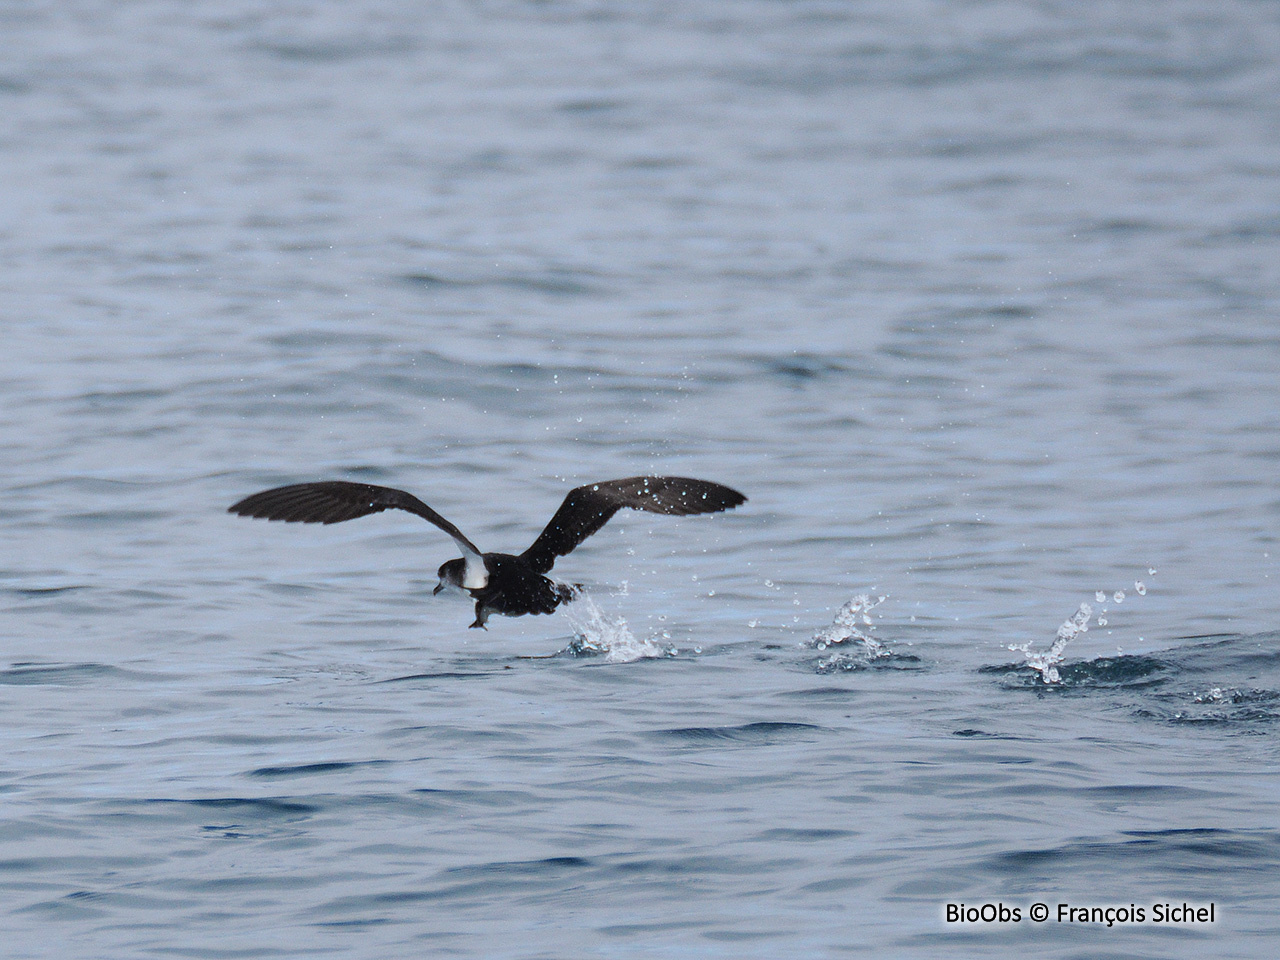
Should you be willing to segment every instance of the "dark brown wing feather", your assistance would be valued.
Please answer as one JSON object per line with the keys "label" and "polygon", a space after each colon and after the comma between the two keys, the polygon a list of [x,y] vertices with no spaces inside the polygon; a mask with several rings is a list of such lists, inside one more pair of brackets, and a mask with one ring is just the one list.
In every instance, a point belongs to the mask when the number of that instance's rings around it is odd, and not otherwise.
{"label": "dark brown wing feather", "polygon": [[457,527],[413,495],[398,489],[345,481],[325,481],[284,486],[252,494],[232,506],[227,511],[243,516],[291,522],[332,524],[392,509],[401,509],[420,516],[437,526],[453,538],[463,552],[479,557],[480,551]]}
{"label": "dark brown wing feather", "polygon": [[746,501],[746,497],[731,488],[704,480],[676,477],[634,477],[585,485],[571,490],[547,526],[522,557],[536,572],[544,574],[551,570],[557,557],[564,556],[602,527],[622,507],[669,515],[684,515],[717,512],[735,507]]}

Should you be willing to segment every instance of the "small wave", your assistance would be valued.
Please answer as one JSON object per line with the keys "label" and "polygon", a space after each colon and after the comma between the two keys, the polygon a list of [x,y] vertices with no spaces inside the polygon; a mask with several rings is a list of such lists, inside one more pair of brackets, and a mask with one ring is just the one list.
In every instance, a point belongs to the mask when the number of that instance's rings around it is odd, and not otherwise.
{"label": "small wave", "polygon": [[1003,734],[995,733],[976,728],[963,728],[953,731],[951,735],[956,737],[967,738],[978,740],[1015,740],[1020,738],[1009,734]]}
{"label": "small wave", "polygon": [[436,672],[429,672],[393,677],[372,682],[385,684],[427,680],[450,679],[459,679],[480,678],[493,676],[493,672],[481,671],[440,671]]}
{"label": "small wave", "polygon": [[177,809],[227,810],[234,811],[260,819],[272,819],[306,817],[319,811],[320,807],[312,803],[288,797],[246,797],[228,796],[211,798],[149,798],[141,802],[147,805],[166,806],[172,805]]}
{"label": "small wave", "polygon": [[759,721],[735,726],[674,728],[656,731],[657,736],[689,742],[730,741],[758,743],[770,743],[793,739],[798,735],[808,734],[823,729],[817,725],[806,723],[778,721]]}
{"label": "small wave", "polygon": [[597,288],[581,270],[545,270],[537,272],[514,272],[481,276],[446,276],[442,274],[420,271],[402,274],[399,279],[406,284],[429,290],[495,287],[501,287],[559,297],[583,296],[597,293]]}
{"label": "small wave", "polygon": [[[1049,870],[1064,872],[1100,863],[1124,863],[1128,869],[1165,865],[1181,874],[1220,870],[1225,861],[1260,871],[1273,869],[1280,860],[1280,835],[1265,830],[1198,828],[1179,828],[1153,831],[1125,831],[1112,841],[1069,842],[1052,848],[1036,848],[1003,853],[987,858],[984,865],[988,871],[1003,875],[1043,874]],[[1161,788],[1172,791],[1176,798],[1178,788]]]}
{"label": "small wave", "polygon": [[89,589],[88,585],[73,584],[64,586],[44,587],[22,587],[4,588],[3,592],[17,596],[31,598],[54,596],[65,593]]}
{"label": "small wave", "polygon": [[9,669],[0,669],[0,685],[76,685],[88,683],[106,676],[125,676],[126,672],[106,664],[94,663],[82,663],[78,664],[15,664]]}
{"label": "small wave", "polygon": [[369,58],[381,59],[390,56],[409,54],[419,48],[417,39],[401,36],[375,37],[358,37],[319,37],[300,40],[283,38],[256,42],[250,48],[270,56],[286,61],[325,63],[339,63]]}
{"label": "small wave", "polygon": [[1055,681],[1049,683],[1038,670],[1028,671],[1026,662],[984,666],[978,672],[999,676],[1002,689],[1023,690],[1041,695],[1078,696],[1113,695],[1115,704],[1129,709],[1134,717],[1147,721],[1209,730],[1227,728],[1249,736],[1267,733],[1280,719],[1280,656],[1275,651],[1277,632],[1251,636],[1219,635],[1178,638],[1195,642],[1190,645],[1178,644],[1155,655],[1119,655],[1057,664]]}
{"label": "small wave", "polygon": [[322,762],[285,766],[277,766],[263,767],[250,771],[248,775],[257,778],[273,779],[277,778],[313,775],[341,771],[364,766],[378,765],[388,762],[381,760],[371,760],[369,761],[342,761]]}
{"label": "small wave", "polygon": [[1028,675],[1024,668],[1029,665],[1041,670],[1035,663],[1010,664],[982,667],[980,673],[1005,675],[1009,678],[1004,685],[1009,688],[1075,690],[1079,689],[1134,688],[1154,687],[1165,683],[1178,671],[1171,662],[1149,656],[1128,655],[1075,662],[1059,668],[1046,663],[1045,668],[1052,679],[1044,671]]}

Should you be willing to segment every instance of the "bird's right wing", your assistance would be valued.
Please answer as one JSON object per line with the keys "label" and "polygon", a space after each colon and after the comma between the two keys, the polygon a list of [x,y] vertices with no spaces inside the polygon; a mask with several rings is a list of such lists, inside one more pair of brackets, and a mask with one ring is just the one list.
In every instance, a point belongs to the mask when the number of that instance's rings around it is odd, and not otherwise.
{"label": "bird's right wing", "polygon": [[557,557],[566,555],[587,538],[604,526],[619,509],[628,508],[669,515],[684,515],[717,512],[735,507],[746,501],[746,497],[731,488],[712,482],[690,478],[641,476],[589,484],[571,490],[545,529],[522,556],[536,572],[544,574],[551,570]]}
{"label": "bird's right wing", "polygon": [[230,513],[275,521],[332,524],[392,509],[401,509],[422,517],[446,532],[456,543],[468,561],[483,563],[480,550],[453,524],[416,497],[402,490],[374,485],[344,481],[324,481],[278,487],[250,495],[227,509]]}

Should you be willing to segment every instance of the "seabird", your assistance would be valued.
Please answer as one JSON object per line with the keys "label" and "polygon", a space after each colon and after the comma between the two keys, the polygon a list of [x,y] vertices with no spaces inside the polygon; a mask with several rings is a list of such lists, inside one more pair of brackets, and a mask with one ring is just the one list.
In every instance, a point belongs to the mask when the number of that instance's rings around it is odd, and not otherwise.
{"label": "seabird", "polygon": [[719,512],[736,507],[747,500],[740,492],[713,482],[689,478],[640,476],[588,484],[572,489],[540,535],[523,554],[484,553],[454,525],[412,494],[393,488],[346,481],[326,481],[282,486],[250,495],[227,509],[233,514],[276,521],[332,524],[391,509],[402,509],[432,522],[452,538],[464,556],[440,565],[436,594],[449,585],[466,591],[475,601],[476,620],[469,627],[482,629],[491,613],[513,616],[553,613],[560,603],[573,599],[574,588],[546,577],[557,557],[565,556],[604,525],[622,507],[660,514],[685,515]]}

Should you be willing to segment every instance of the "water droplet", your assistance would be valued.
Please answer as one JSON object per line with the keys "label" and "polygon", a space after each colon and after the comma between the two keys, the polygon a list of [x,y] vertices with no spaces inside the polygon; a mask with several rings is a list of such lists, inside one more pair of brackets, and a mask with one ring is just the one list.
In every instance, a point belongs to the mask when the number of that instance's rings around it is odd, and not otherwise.
{"label": "water droplet", "polygon": [[1113,599],[1116,604],[1121,604],[1124,600],[1126,595],[1124,591],[1118,590],[1113,594]]}
{"label": "water droplet", "polygon": [[1146,591],[1145,583],[1141,581],[1135,581],[1134,587],[1136,592],[1140,595],[1145,595]]}
{"label": "water droplet", "polygon": [[1104,591],[1100,590],[1096,592],[1095,597],[1096,601],[1100,603],[1106,601],[1106,596]]}
{"label": "water droplet", "polygon": [[1157,571],[1155,568],[1148,568],[1148,573],[1151,577],[1152,576],[1156,575]]}
{"label": "water droplet", "polygon": [[1106,626],[1108,622],[1105,617],[1100,616],[1096,619],[1099,626]]}

